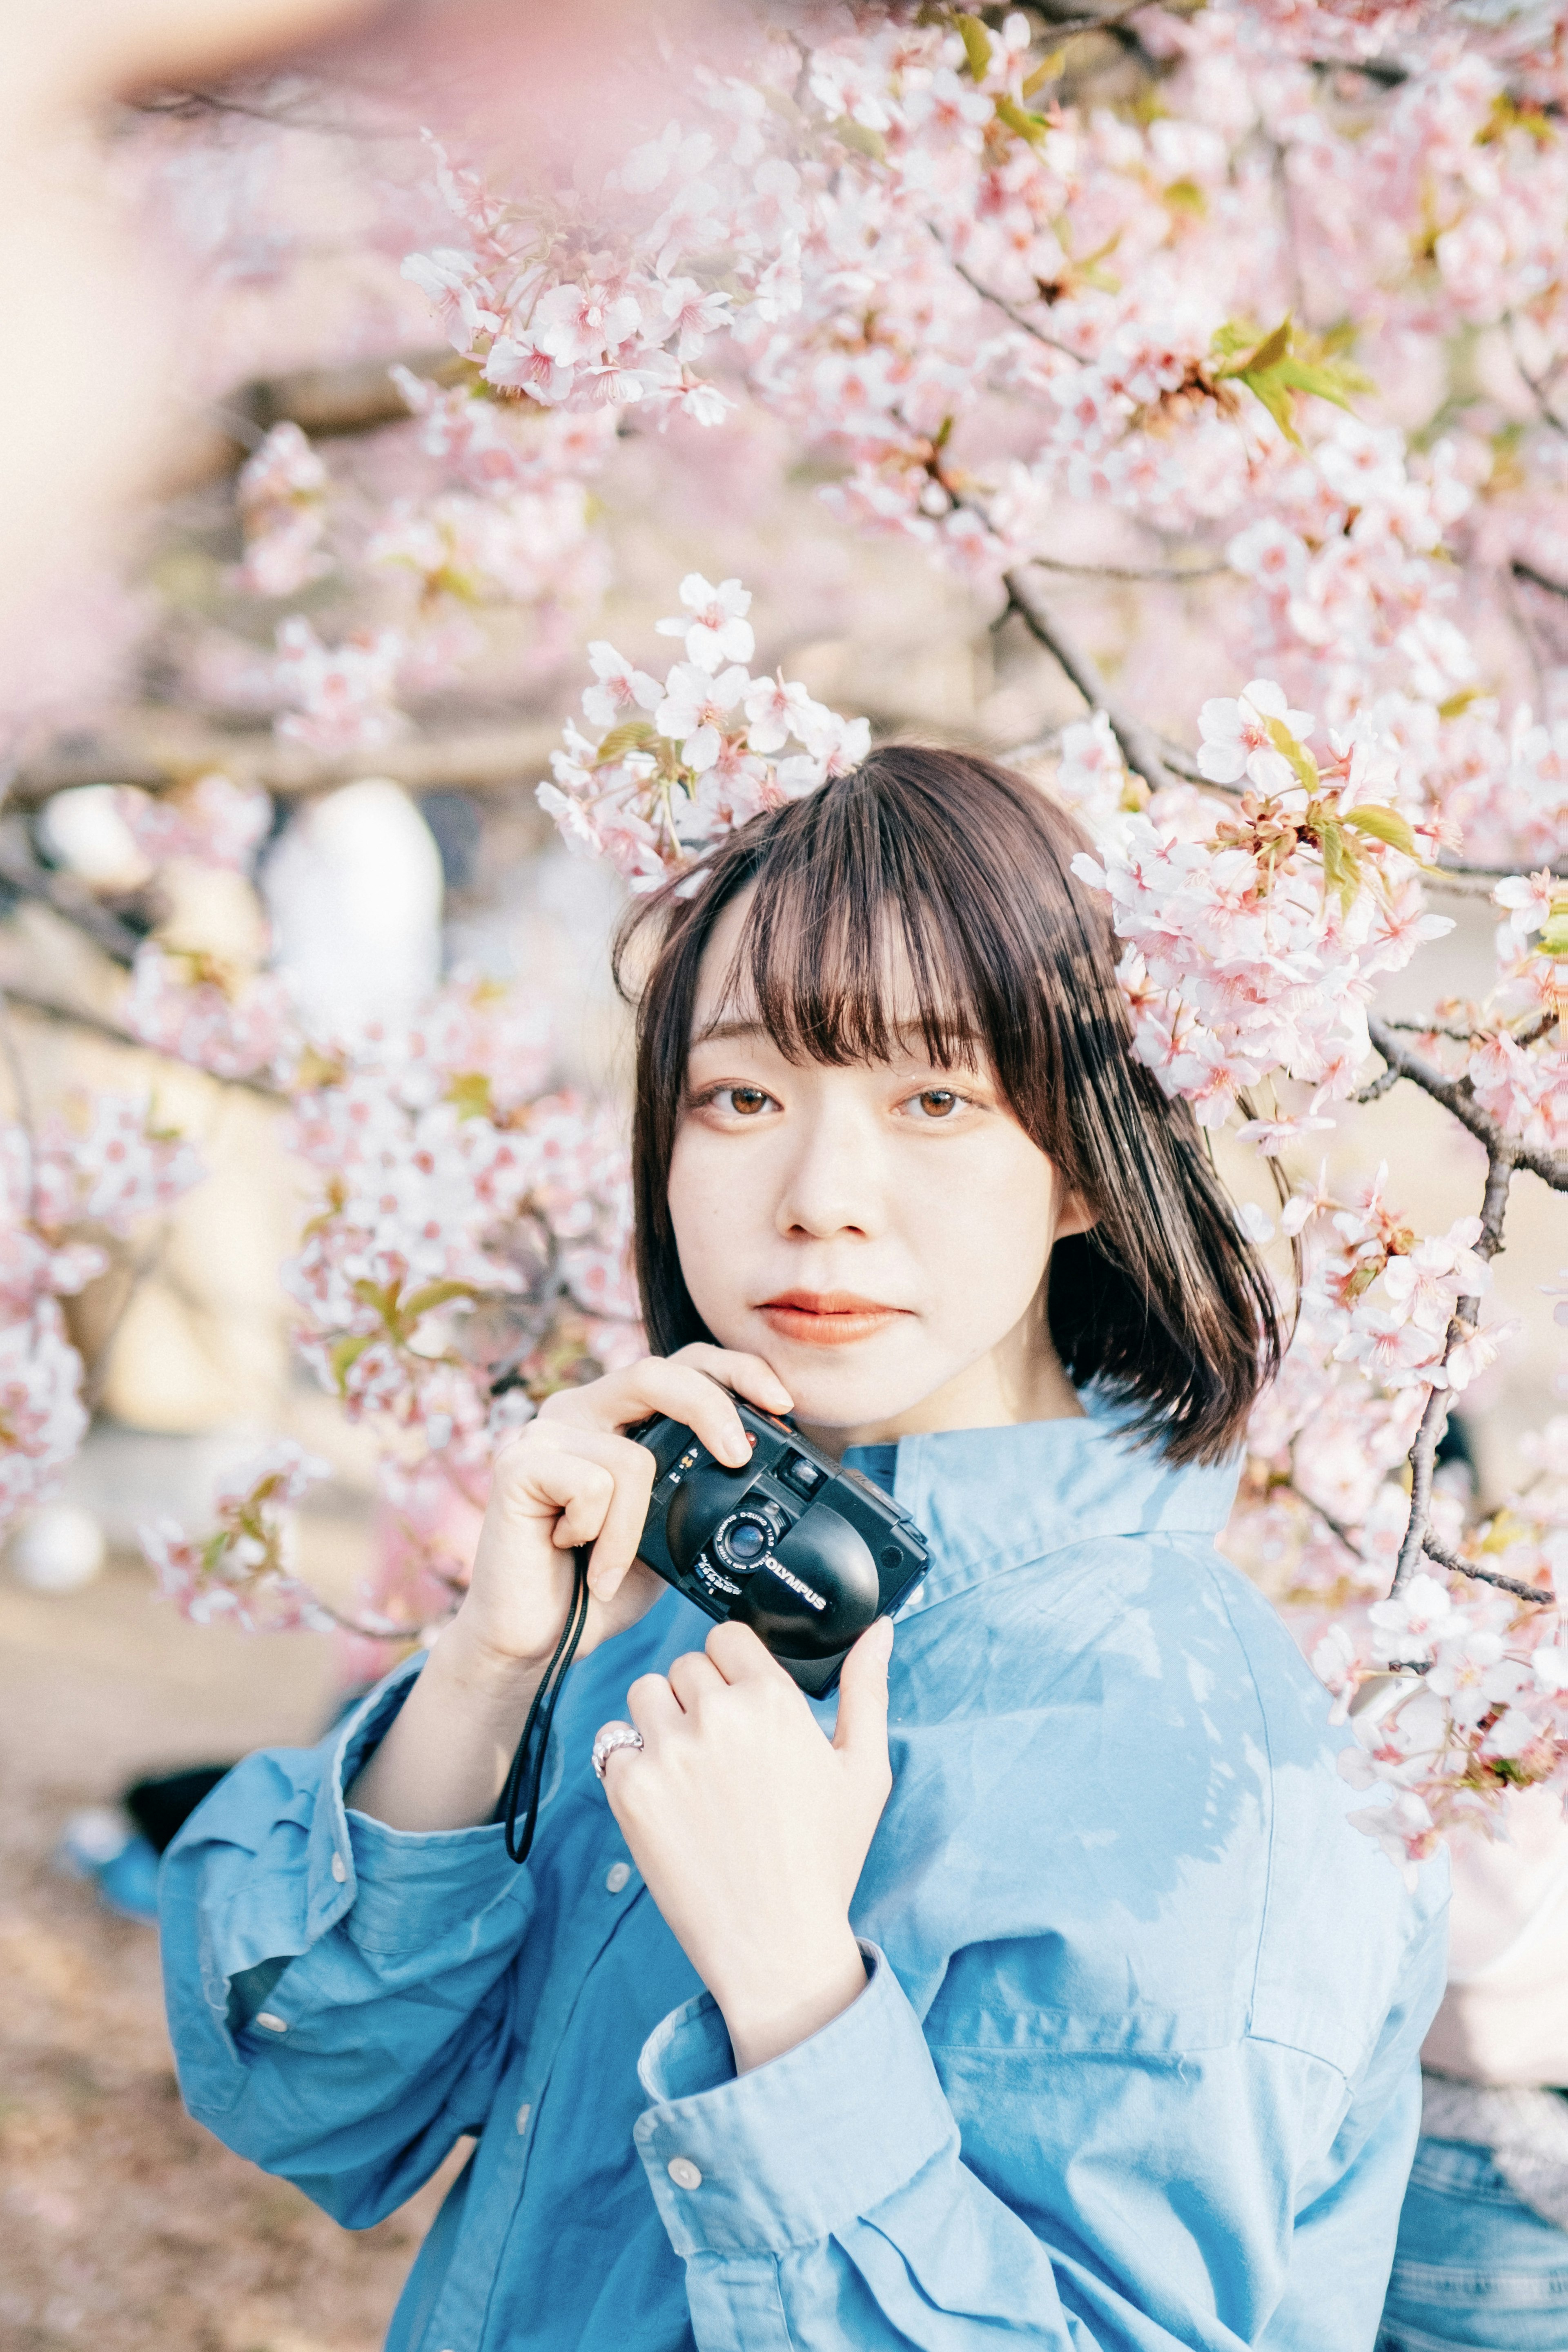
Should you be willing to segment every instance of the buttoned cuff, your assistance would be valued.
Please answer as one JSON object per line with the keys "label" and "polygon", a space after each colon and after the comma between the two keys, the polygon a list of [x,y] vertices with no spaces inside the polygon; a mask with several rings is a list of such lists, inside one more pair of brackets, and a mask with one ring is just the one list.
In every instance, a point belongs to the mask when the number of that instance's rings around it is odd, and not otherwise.
{"label": "buttoned cuff", "polygon": [[870,1972],[864,1993],[816,2035],[764,2065],[737,2076],[721,2014],[706,1993],[671,2014],[649,2036],[639,2060],[639,2079],[655,2104],[638,2117],[633,2135],[676,2253],[773,2253],[821,2240],[880,2203],[937,2156],[958,2146],[958,2133],[917,2018],[884,1955],[873,1944],[861,1945]]}
{"label": "buttoned cuff", "polygon": [[503,1829],[499,1822],[447,1832],[401,1832],[346,1806],[345,1795],[395,1719],[427,1655],[420,1652],[401,1665],[348,1717],[339,1732],[327,1784],[328,1801],[319,1808],[312,1832],[311,1901],[313,1910],[320,1879],[324,1911],[343,1918],[346,1934],[362,1949],[384,1955],[425,1949],[449,1933],[457,1921],[474,1918],[496,1901],[514,1892],[526,1875],[506,1855]]}

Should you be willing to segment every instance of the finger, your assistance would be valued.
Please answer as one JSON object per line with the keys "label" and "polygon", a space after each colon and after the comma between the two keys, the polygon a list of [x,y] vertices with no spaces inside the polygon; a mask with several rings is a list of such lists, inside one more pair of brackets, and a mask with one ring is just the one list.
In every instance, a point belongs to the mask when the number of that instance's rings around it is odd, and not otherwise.
{"label": "finger", "polygon": [[621,1437],[604,1439],[614,1477],[613,1491],[587,1566],[587,1581],[596,1598],[607,1601],[614,1597],[636,1559],[646,1525],[656,1463],[647,1449]]}
{"label": "finger", "polygon": [[888,1672],[893,1643],[892,1621],[880,1617],[862,1634],[848,1653],[840,1674],[838,1711],[834,1739],[835,1749],[858,1760],[866,1759],[887,1763]]}
{"label": "finger", "polygon": [[602,1600],[612,1597],[633,1561],[645,1527],[655,1464],[647,1450],[623,1438],[578,1425],[559,1424],[548,1431],[539,1424],[507,1464],[507,1475],[559,1513],[551,1538],[559,1549],[592,1543],[589,1586]]}
{"label": "finger", "polygon": [[752,1680],[780,1679],[794,1688],[793,1679],[781,1668],[752,1627],[729,1620],[715,1626],[707,1638],[705,1646],[707,1656],[724,1681],[732,1684]]}
{"label": "finger", "polygon": [[711,1660],[704,1653],[687,1653],[677,1658],[668,1670],[668,1681],[683,1710],[688,1714],[692,1713],[702,1696],[724,1687],[724,1679]]}
{"label": "finger", "polygon": [[[691,1363],[651,1357],[620,1373],[574,1391],[561,1391],[542,1406],[540,1420],[616,1433],[654,1414],[664,1414],[689,1428],[718,1460],[742,1468],[751,1459],[751,1445],[727,1385]],[[713,1349],[709,1353],[718,1359],[723,1351]]]}
{"label": "finger", "polygon": [[751,1353],[725,1349],[706,1342],[692,1342],[680,1349],[668,1360],[693,1364],[710,1377],[767,1412],[786,1412],[794,1409],[791,1394],[773,1367],[764,1360]]}
{"label": "finger", "polygon": [[646,1745],[651,1748],[659,1737],[678,1728],[684,1719],[682,1710],[667,1677],[655,1672],[641,1676],[628,1688],[627,1711],[629,1718],[643,1736]]}

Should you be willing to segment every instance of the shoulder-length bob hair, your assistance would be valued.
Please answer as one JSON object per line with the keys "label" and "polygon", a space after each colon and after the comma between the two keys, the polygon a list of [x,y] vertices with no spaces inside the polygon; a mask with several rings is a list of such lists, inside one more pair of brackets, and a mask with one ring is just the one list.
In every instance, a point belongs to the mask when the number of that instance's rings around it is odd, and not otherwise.
{"label": "shoulder-length bob hair", "polygon": [[689,875],[630,908],[616,945],[616,976],[625,994],[628,950],[640,948],[633,1153],[637,1263],[649,1343],[662,1354],[707,1338],[680,1269],[668,1199],[668,1176],[684,1097],[700,962],[720,914],[740,892],[754,889],[726,982],[727,997],[742,995],[785,1056],[841,1065],[889,1057],[900,1025],[918,1026],[934,1061],[981,1050],[1018,1122],[1096,1217],[1090,1231],[1058,1240],[1051,1255],[1047,1302],[1051,1337],[1070,1380],[1100,1386],[1131,1408],[1132,1424],[1176,1461],[1215,1461],[1236,1447],[1255,1395],[1277,1368],[1281,1344],[1272,1288],[1211,1165],[1188,1105],[1167,1098],[1152,1073],[1133,1060],[1108,912],[1069,872],[1073,855],[1089,845],[1073,821],[1023,777],[984,759],[942,749],[900,746],[876,750],[856,771],[740,827]]}

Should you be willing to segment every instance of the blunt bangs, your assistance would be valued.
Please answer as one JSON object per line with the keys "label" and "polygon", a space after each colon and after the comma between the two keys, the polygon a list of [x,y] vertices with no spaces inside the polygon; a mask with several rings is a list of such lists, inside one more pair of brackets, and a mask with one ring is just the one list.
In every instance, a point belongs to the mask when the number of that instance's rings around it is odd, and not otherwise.
{"label": "blunt bangs", "polygon": [[[1277,1367],[1281,1343],[1272,1286],[1241,1231],[1187,1104],[1167,1098],[1152,1073],[1133,1060],[1108,911],[1069,871],[1086,839],[1072,819],[1026,779],[982,758],[930,747],[879,748],[858,770],[740,828],[689,875],[629,908],[615,948],[616,982],[637,1002],[637,1051],[633,1149],[637,1262],[650,1344],[662,1354],[706,1338],[680,1271],[668,1205],[668,1171],[680,1117],[703,955],[724,908],[750,887],[753,893],[720,994],[723,1015],[759,1023],[787,1059],[845,1065],[893,1058],[917,1034],[934,1064],[984,1061],[1022,1127],[1097,1218],[1089,1232],[1058,1240],[1052,1254],[1046,1303],[1052,1339],[1070,1380],[1099,1385],[1131,1409],[1131,1425],[1176,1460],[1217,1460],[1235,1449],[1257,1391]],[[647,976],[634,992],[623,977],[634,945],[647,954]]]}
{"label": "blunt bangs", "polygon": [[831,797],[831,787],[804,804],[798,831],[747,876],[753,893],[719,1000],[724,1013],[756,1020],[786,1059],[842,1065],[890,1060],[911,1035],[919,1035],[933,1063],[989,1050],[981,978],[963,925],[980,875],[954,877],[949,866],[921,856],[921,832],[875,790]]}

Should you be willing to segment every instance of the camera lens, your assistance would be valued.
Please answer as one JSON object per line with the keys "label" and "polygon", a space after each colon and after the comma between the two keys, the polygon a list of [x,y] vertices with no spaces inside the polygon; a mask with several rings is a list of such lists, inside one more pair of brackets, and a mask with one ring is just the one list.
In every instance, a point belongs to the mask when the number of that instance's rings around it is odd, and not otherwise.
{"label": "camera lens", "polygon": [[714,1532],[708,1548],[712,1559],[737,1575],[747,1574],[764,1561],[788,1529],[789,1518],[772,1502],[751,1499],[725,1518]]}
{"label": "camera lens", "polygon": [[738,1563],[753,1564],[768,1548],[768,1531],[757,1519],[737,1518],[726,1532],[725,1547],[732,1559]]}

